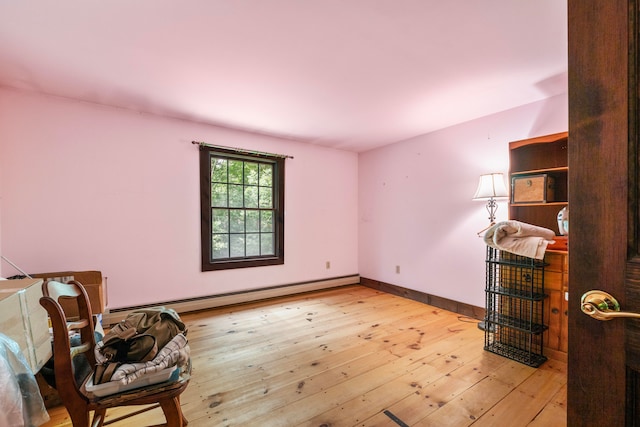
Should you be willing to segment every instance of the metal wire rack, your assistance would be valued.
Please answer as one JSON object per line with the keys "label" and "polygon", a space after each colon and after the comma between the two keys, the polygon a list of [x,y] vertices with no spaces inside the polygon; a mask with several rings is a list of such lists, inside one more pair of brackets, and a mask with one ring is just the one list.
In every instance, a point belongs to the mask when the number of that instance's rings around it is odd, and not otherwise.
{"label": "metal wire rack", "polygon": [[546,297],[544,290],[544,271],[545,265],[543,261],[514,254],[487,246],[486,269],[486,299],[485,340],[484,349],[530,366],[538,367],[548,359],[543,354],[543,332],[548,328],[544,323],[544,304]]}

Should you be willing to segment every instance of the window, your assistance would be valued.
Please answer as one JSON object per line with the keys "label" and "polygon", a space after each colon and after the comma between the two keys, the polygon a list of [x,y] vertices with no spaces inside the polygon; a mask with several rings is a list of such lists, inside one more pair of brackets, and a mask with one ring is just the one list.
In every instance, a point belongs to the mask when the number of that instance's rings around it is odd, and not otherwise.
{"label": "window", "polygon": [[235,151],[200,145],[200,152],[202,258],[202,271],[283,264],[284,260],[284,158],[262,154],[241,154]]}

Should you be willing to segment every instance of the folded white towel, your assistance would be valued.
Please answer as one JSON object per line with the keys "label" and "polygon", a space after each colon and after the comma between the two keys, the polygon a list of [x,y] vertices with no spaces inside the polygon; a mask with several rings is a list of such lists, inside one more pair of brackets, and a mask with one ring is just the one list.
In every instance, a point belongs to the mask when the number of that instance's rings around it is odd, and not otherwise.
{"label": "folded white towel", "polygon": [[484,240],[487,245],[499,250],[504,250],[519,255],[537,259],[543,259],[548,245],[554,242],[555,232],[549,229],[513,220],[498,223],[489,228],[485,234]]}

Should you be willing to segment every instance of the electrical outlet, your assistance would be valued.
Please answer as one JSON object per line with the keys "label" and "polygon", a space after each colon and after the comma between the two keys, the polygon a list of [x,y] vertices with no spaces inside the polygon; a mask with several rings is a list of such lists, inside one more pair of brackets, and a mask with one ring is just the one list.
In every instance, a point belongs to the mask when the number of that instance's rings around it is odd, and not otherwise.
{"label": "electrical outlet", "polygon": [[395,270],[396,274],[400,274],[400,266],[398,265],[396,265]]}
{"label": "electrical outlet", "polygon": [[330,269],[331,268],[331,264],[330,261],[326,261],[326,269]]}

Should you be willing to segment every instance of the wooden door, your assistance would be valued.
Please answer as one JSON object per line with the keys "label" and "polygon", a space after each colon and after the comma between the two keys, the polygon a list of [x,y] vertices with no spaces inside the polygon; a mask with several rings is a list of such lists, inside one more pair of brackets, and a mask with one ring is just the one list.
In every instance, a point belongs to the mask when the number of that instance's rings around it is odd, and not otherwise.
{"label": "wooden door", "polygon": [[568,0],[569,36],[569,201],[570,211],[569,248],[569,293],[568,404],[568,426],[640,426],[638,385],[640,381],[640,320],[617,319],[608,321],[598,321],[580,312],[580,298],[586,292],[595,288],[607,291],[620,302],[623,311],[640,312],[640,241],[639,200],[638,119],[637,0]]}

